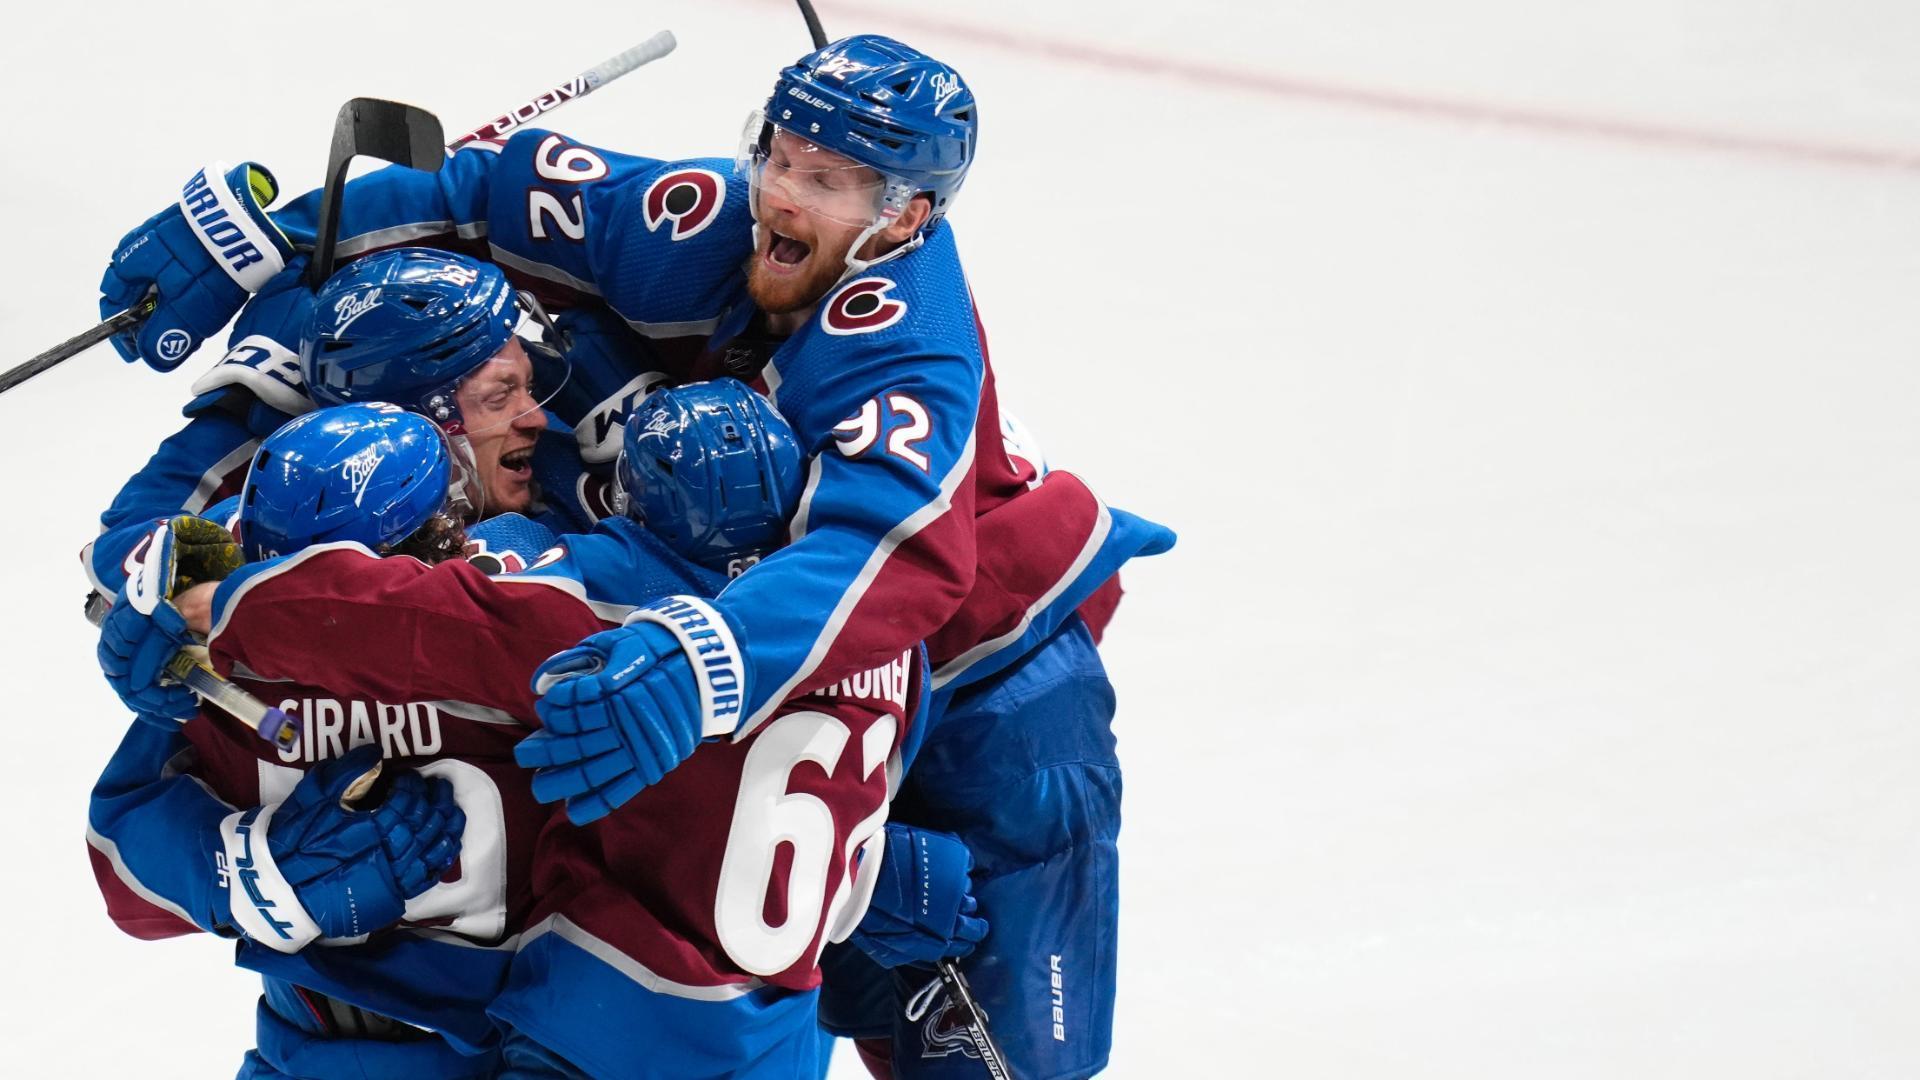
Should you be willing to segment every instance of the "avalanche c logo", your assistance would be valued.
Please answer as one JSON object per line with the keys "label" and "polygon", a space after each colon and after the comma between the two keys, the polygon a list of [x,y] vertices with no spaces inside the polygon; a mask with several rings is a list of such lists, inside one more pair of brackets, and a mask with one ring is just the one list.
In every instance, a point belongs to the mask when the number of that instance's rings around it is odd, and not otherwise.
{"label": "avalanche c logo", "polygon": [[886,295],[897,286],[895,282],[884,278],[874,277],[857,280],[845,287],[828,305],[822,320],[823,329],[830,334],[843,336],[877,331],[897,323],[907,311],[907,304]]}
{"label": "avalanche c logo", "polygon": [[671,240],[678,241],[696,235],[715,220],[724,200],[725,182],[717,173],[702,169],[682,169],[663,175],[646,190],[644,201],[644,223],[649,231],[656,231],[663,222],[673,221]]}

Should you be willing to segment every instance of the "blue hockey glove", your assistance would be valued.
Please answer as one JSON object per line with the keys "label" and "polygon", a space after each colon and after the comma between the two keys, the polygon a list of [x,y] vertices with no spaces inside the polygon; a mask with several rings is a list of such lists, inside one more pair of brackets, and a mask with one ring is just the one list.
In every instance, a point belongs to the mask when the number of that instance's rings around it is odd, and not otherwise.
{"label": "blue hockey glove", "polygon": [[569,820],[583,825],[605,816],[688,758],[703,737],[731,734],[740,721],[746,676],[733,635],[721,615],[702,599],[668,596],[630,615],[627,626],[597,634],[546,661],[535,673],[536,709],[544,727],[515,746],[517,763],[536,770],[531,790],[542,803],[565,799]]}
{"label": "blue hockey glove", "polygon": [[142,303],[154,292],[155,309],[141,326],[115,336],[112,343],[126,361],[141,359],[160,372],[175,369],[205,339],[220,332],[249,296],[283,268],[293,246],[264,211],[279,193],[276,181],[264,167],[248,162],[229,169],[223,162],[207,165],[187,182],[177,203],[161,211],[121,238],[100,285],[102,319]]}
{"label": "blue hockey glove", "polygon": [[933,965],[942,957],[964,957],[987,935],[988,923],[974,915],[978,905],[970,890],[971,852],[961,840],[949,834],[893,823],[886,825],[886,846],[870,906],[850,940],[883,968],[893,968],[909,964]]}
{"label": "blue hockey glove", "polygon": [[448,782],[409,770],[399,770],[376,806],[359,806],[381,771],[380,747],[370,743],[308,770],[284,802],[255,807],[229,816],[221,823],[230,923],[263,945],[290,954],[319,938],[353,938],[392,926],[404,916],[406,902],[436,884],[458,858],[465,821]]}
{"label": "blue hockey glove", "polygon": [[170,727],[170,721],[188,719],[196,712],[197,698],[180,683],[162,683],[163,669],[182,647],[196,643],[170,598],[197,584],[223,579],[244,561],[232,534],[215,522],[184,514],[160,523],[135,552],[137,562],[122,592],[102,622],[97,658],[111,687],[143,720]]}

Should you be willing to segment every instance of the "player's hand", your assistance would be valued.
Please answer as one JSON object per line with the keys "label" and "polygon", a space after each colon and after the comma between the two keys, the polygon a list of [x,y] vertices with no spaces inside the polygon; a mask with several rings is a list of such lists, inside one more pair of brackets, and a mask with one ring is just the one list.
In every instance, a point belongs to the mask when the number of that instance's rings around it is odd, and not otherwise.
{"label": "player's hand", "polygon": [[403,918],[406,902],[436,884],[458,859],[465,818],[447,781],[401,769],[382,787],[375,787],[381,768],[380,749],[371,743],[307,771],[286,800],[234,814],[221,823],[230,923],[269,948],[290,953],[319,938],[353,938],[389,927]]}
{"label": "player's hand", "polygon": [[102,318],[142,304],[151,296],[156,307],[142,325],[110,339],[127,362],[140,359],[159,371],[173,370],[207,338],[220,332],[250,294],[283,268],[294,248],[264,210],[278,195],[278,184],[265,168],[249,162],[230,169],[222,163],[209,164],[186,183],[178,200],[124,236],[117,246],[100,285]]}
{"label": "player's hand", "polygon": [[542,802],[565,800],[569,820],[583,825],[606,815],[658,780],[692,753],[701,738],[700,705],[689,663],[672,633],[656,624],[640,623],[593,635],[574,648],[555,655],[535,670],[534,687],[542,729],[522,740],[514,750],[519,765],[535,769],[532,792]]}
{"label": "player's hand", "polygon": [[970,890],[971,852],[957,836],[890,822],[886,827],[885,852],[868,911],[850,939],[881,967],[892,968],[910,964],[932,965],[944,957],[964,957],[987,935],[988,923],[975,915],[977,903]]}
{"label": "player's hand", "polygon": [[216,522],[184,514],[160,523],[135,553],[137,562],[121,593],[103,621],[97,657],[111,687],[141,718],[160,723],[192,717],[198,704],[193,694],[177,683],[162,684],[165,666],[183,646],[195,643],[186,620],[171,599],[194,586],[223,579],[243,562],[234,537]]}

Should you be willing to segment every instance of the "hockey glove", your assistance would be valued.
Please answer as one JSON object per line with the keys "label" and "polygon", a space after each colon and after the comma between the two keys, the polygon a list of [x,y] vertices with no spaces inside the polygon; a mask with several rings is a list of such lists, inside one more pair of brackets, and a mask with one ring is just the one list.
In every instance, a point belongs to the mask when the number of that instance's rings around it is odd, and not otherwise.
{"label": "hockey glove", "polygon": [[988,923],[974,915],[978,904],[970,892],[971,851],[953,835],[894,823],[887,824],[885,852],[868,910],[850,940],[882,967],[893,968],[909,964],[933,965],[942,957],[964,957],[987,935]]}
{"label": "hockey glove", "polygon": [[182,685],[169,681],[163,686],[163,669],[181,648],[196,643],[171,599],[194,584],[222,580],[243,562],[234,537],[218,523],[184,514],[161,523],[134,553],[136,563],[120,596],[103,619],[97,656],[109,683],[124,702],[144,719],[168,727],[170,721],[191,718],[197,707],[196,697]]}
{"label": "hockey glove", "polygon": [[177,203],[161,211],[122,238],[101,281],[101,318],[144,303],[151,293],[156,307],[142,325],[115,336],[112,343],[126,361],[141,359],[159,371],[172,371],[207,338],[220,332],[246,299],[284,266],[293,246],[264,211],[279,193],[276,181],[265,168],[249,162],[230,169],[222,162],[207,165],[187,182]]}
{"label": "hockey glove", "polygon": [[568,818],[579,826],[601,819],[689,757],[703,737],[731,734],[739,724],[746,675],[732,633],[720,614],[704,601],[693,597],[667,597],[629,615],[628,625],[591,636],[576,647],[551,657],[535,673],[536,709],[544,727],[515,746],[516,761],[536,771],[531,790],[542,803],[565,800]]}
{"label": "hockey glove", "polygon": [[221,823],[230,924],[277,952],[293,953],[316,939],[352,939],[393,925],[403,917],[407,901],[431,888],[450,869],[459,855],[465,819],[446,781],[410,770],[398,770],[381,798],[367,796],[382,767],[379,747],[370,743],[308,770],[284,802],[255,807],[229,816]]}

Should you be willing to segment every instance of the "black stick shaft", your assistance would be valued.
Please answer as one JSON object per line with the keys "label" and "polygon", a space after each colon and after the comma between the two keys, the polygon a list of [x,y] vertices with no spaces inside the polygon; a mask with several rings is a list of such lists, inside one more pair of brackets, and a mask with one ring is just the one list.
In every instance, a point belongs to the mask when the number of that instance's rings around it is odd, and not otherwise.
{"label": "black stick shaft", "polygon": [[811,0],[796,0],[806,22],[813,44],[816,49],[826,46],[829,40]]}
{"label": "black stick shaft", "polygon": [[953,959],[945,958],[939,961],[938,970],[950,996],[964,1014],[963,1021],[971,1034],[984,1066],[993,1080],[1012,1080],[1012,1075],[1001,1052],[987,1027],[987,1016],[972,995],[970,987]]}
{"label": "black stick shaft", "polygon": [[123,331],[138,325],[144,316],[143,312],[144,304],[120,312],[82,333],[71,338],[0,374],[0,394]]}

